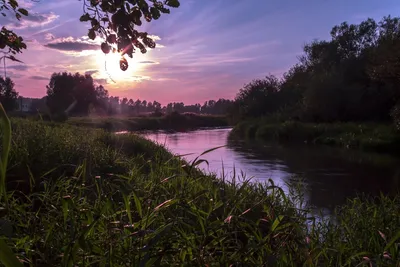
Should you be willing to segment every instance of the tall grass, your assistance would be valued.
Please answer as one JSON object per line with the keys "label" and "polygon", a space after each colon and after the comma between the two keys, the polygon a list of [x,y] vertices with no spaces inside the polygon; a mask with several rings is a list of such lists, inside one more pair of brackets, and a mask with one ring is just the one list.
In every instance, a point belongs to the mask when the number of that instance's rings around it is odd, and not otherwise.
{"label": "tall grass", "polygon": [[307,209],[298,205],[302,197],[294,193],[287,195],[270,181],[264,184],[254,184],[247,180],[227,182],[201,172],[196,168],[201,161],[201,157],[191,162],[185,162],[171,154],[162,147],[135,135],[113,135],[100,130],[92,130],[67,126],[49,126],[43,123],[23,120],[13,120],[13,140],[10,152],[10,167],[7,172],[7,177],[13,177],[8,182],[9,208],[0,218],[12,226],[8,232],[0,230],[1,238],[25,266],[353,266],[359,264],[385,264],[392,267],[399,262],[399,198],[391,199],[383,196],[377,200],[354,200],[337,212],[335,221],[320,221],[309,217]]}

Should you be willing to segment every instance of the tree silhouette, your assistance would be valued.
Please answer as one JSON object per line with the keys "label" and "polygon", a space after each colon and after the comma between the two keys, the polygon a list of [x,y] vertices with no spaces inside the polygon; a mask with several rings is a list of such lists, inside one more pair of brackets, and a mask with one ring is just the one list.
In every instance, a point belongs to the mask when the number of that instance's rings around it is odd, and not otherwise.
{"label": "tree silhouette", "polygon": [[73,115],[87,115],[89,111],[89,104],[100,105],[101,101],[107,98],[108,92],[102,87],[95,88],[92,77],[89,75],[82,75],[78,73],[73,74],[65,72],[63,73],[53,73],[50,79],[49,85],[47,85],[47,104],[52,114],[63,114],[75,101],[76,103],[73,109],[70,113]]}
{"label": "tree silhouette", "polygon": [[7,77],[6,79],[2,78],[0,78],[0,101],[6,111],[10,111],[14,110],[18,107],[18,103],[17,101],[18,97],[18,93],[15,90],[13,81],[9,78]]}
{"label": "tree silhouette", "polygon": [[304,121],[322,122],[345,121],[388,121],[391,117],[396,120],[398,126],[400,119],[400,18],[389,17],[385,17],[378,23],[372,19],[368,19],[358,24],[343,23],[332,28],[330,40],[318,40],[307,44],[303,47],[304,52],[297,63],[279,80],[270,76],[265,79],[253,81],[240,90],[236,97],[235,108],[231,112],[232,117],[259,117],[272,115],[280,120],[300,119]]}

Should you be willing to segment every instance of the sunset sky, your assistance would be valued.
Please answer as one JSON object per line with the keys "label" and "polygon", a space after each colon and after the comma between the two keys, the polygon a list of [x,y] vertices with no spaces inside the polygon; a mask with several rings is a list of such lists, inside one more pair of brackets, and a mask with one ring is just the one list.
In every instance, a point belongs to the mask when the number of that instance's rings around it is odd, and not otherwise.
{"label": "sunset sky", "polygon": [[[82,11],[82,2],[77,0],[42,0],[38,3],[33,3],[28,0],[24,0],[22,4],[29,7],[30,16],[19,22],[9,18],[0,18],[0,24],[13,29],[27,40],[28,49],[17,57],[26,64],[8,63],[7,73],[15,82],[20,95],[28,97],[43,97],[46,92],[46,85],[52,73],[61,71],[89,73],[113,95],[135,99],[157,100],[163,104],[170,102],[201,103],[208,99],[232,98],[243,85],[255,78],[261,78],[268,74],[282,75],[297,59],[302,52],[302,45],[314,39],[328,39],[331,27],[344,21],[356,24],[369,17],[379,20],[385,15],[400,16],[400,1],[394,0],[181,0],[181,7],[155,21],[144,25],[142,29],[149,32],[157,42],[158,46],[144,55],[136,52],[127,72],[119,71],[118,59],[105,57],[99,50],[99,40],[90,43],[86,35],[90,25],[78,21]],[[107,68],[115,82],[109,80],[104,64],[107,59]]]}

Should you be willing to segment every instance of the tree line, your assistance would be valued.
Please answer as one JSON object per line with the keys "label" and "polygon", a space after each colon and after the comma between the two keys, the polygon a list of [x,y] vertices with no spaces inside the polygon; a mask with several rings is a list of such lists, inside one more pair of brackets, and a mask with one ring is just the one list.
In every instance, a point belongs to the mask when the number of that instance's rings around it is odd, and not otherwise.
{"label": "tree line", "polygon": [[280,78],[270,75],[263,79],[256,79],[244,86],[237,94],[230,115],[237,120],[245,119],[251,117],[267,117],[283,120],[298,120],[310,122],[363,121],[369,121],[386,122],[392,119],[399,124],[400,116],[400,18],[387,16],[378,22],[372,19],[368,19],[358,24],[349,24],[345,22],[332,28],[330,40],[316,40],[305,45],[303,49],[303,55],[299,57],[298,62],[293,66]]}
{"label": "tree line", "polygon": [[[157,101],[136,100],[114,96],[110,96],[108,91],[104,86],[96,84],[91,76],[87,74],[61,72],[63,73],[53,73],[47,86],[47,92],[46,96],[39,100],[37,99],[33,101],[30,107],[30,112],[44,112],[53,115],[83,116],[94,115],[119,115],[136,116],[142,114],[150,114],[158,116],[174,112],[218,115],[222,115],[226,114],[233,104],[232,100],[223,99],[206,101],[202,104],[185,105],[183,102],[173,102],[163,106]],[[14,82],[8,77],[6,78],[0,78],[0,100],[7,112],[17,110],[21,104],[18,100],[19,93],[15,90]]]}

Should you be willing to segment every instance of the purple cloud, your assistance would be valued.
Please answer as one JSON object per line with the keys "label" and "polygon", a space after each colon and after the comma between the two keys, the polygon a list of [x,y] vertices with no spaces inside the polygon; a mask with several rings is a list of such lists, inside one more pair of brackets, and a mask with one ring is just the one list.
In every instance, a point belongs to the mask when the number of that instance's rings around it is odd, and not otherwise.
{"label": "purple cloud", "polygon": [[99,72],[98,70],[89,70],[85,72],[85,75],[92,75]]}
{"label": "purple cloud", "polygon": [[144,64],[156,64],[158,63],[154,61],[150,61],[149,60],[145,61],[141,61],[137,63]]}
{"label": "purple cloud", "polygon": [[49,80],[49,77],[39,76],[31,76],[28,78],[35,80]]}
{"label": "purple cloud", "polygon": [[29,13],[29,15],[25,17],[25,16],[21,18],[22,19],[18,21],[18,20],[11,22],[10,20],[9,22],[7,26],[7,27],[15,29],[20,29],[31,28],[40,27],[49,24],[58,18],[60,16],[53,14],[55,13],[46,13],[48,14],[40,13]]}
{"label": "purple cloud", "polygon": [[85,50],[98,50],[101,48],[98,44],[91,42],[79,39],[75,39],[71,37],[67,37],[69,38],[62,38],[56,39],[53,41],[43,46],[53,49],[69,52],[81,52]]}

